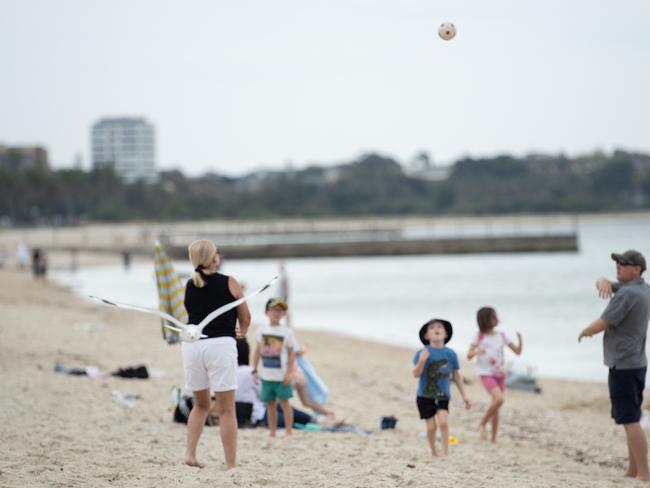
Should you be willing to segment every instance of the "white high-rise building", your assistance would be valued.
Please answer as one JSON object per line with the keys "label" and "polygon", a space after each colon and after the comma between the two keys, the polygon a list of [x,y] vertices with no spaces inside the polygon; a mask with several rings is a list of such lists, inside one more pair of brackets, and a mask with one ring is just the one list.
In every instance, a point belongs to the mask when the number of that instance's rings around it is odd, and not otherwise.
{"label": "white high-rise building", "polygon": [[122,117],[118,118],[104,118],[95,123],[92,127],[92,165],[96,168],[113,165],[115,172],[128,183],[141,179],[152,183],[158,179],[155,167],[155,140],[154,127],[143,118],[129,117]]}

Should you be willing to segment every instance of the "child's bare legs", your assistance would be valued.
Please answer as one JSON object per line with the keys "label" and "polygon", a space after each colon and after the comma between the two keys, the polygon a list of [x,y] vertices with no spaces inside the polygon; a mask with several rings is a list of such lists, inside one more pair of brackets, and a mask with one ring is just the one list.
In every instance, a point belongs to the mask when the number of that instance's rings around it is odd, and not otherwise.
{"label": "child's bare legs", "polygon": [[225,457],[226,469],[234,468],[236,463],[237,435],[237,425],[235,409],[235,390],[230,390],[216,393],[216,410],[219,417],[219,422],[220,434]]}
{"label": "child's bare legs", "polygon": [[638,422],[633,424],[624,424],[628,446],[629,460],[629,467],[626,476],[635,477],[640,480],[645,481],[650,481],[650,477],[649,472],[647,456],[647,442],[645,433]]}
{"label": "child's bare legs", "polygon": [[194,398],[194,404],[189,416],[187,424],[187,444],[184,457],[184,461],[187,465],[196,467],[203,468],[204,464],[198,461],[196,457],[196,451],[197,445],[210,409],[210,389],[206,389],[193,392]]}
{"label": "child's bare legs", "polygon": [[[479,431],[482,438],[485,438],[485,431],[488,421],[498,412],[504,401],[504,396],[502,391],[497,386],[489,390],[489,394],[491,395],[491,402],[479,425]],[[497,416],[496,426],[493,422],[492,442],[496,442],[496,434],[495,427],[498,428],[498,418]]]}
{"label": "child's bare legs", "polygon": [[436,444],[435,446],[436,438],[436,420],[434,415],[426,420],[427,433],[427,437],[431,450],[432,456],[437,457]]}
{"label": "child's bare legs", "polygon": [[439,409],[436,414],[436,418],[438,425],[440,429],[441,439],[442,453],[443,457],[447,457],[448,455],[449,438],[448,419],[448,411]]}
{"label": "child's bare legs", "polygon": [[266,404],[267,412],[267,418],[269,431],[271,437],[275,437],[277,429],[277,405],[275,399]]}
{"label": "child's bare legs", "polygon": [[288,400],[281,400],[280,402],[284,417],[285,425],[285,435],[292,435],[292,429],[294,416],[293,414],[293,410]]}
{"label": "child's bare legs", "polygon": [[496,440],[499,423],[499,417],[500,413],[498,408],[492,416],[492,432],[491,439],[492,443],[496,443]]}

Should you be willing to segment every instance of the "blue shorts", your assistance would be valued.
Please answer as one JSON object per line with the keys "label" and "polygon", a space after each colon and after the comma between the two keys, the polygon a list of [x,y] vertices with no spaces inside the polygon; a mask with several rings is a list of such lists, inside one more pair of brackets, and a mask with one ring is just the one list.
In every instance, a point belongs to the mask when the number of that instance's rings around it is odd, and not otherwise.
{"label": "blue shorts", "polygon": [[635,369],[625,369],[621,370],[613,368],[609,370],[608,382],[611,404],[611,415],[616,424],[633,424],[639,422],[641,417],[641,410],[643,399],[643,392],[645,387],[646,367]]}

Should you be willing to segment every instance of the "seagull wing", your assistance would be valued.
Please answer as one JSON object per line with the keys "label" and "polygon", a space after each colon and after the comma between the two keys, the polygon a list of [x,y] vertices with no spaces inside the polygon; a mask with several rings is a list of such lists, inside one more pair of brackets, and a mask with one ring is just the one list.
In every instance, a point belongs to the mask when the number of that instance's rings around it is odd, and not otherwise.
{"label": "seagull wing", "polygon": [[134,305],[111,301],[95,296],[89,296],[91,299],[110,305],[125,309],[133,310],[157,316],[173,323],[179,328],[177,329],[168,325],[166,327],[179,332],[185,329],[186,325],[170,315],[157,309],[152,309]]}
{"label": "seagull wing", "polygon": [[200,331],[202,332],[203,328],[213,320],[217,317],[235,308],[241,304],[245,302],[251,298],[261,293],[270,287],[278,278],[276,275],[272,280],[270,280],[267,284],[255,291],[250,294],[216,309],[206,316],[198,325]]}

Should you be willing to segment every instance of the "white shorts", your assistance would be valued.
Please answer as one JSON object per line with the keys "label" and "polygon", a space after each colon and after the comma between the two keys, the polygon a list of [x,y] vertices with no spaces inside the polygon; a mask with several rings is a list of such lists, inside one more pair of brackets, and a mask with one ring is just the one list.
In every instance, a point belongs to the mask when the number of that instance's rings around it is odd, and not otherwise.
{"label": "white shorts", "polygon": [[182,342],[182,356],[187,388],[192,391],[197,391],[209,388],[216,392],[235,390],[237,385],[237,351],[235,338],[229,337],[219,337],[217,338],[204,339],[193,343]]}

